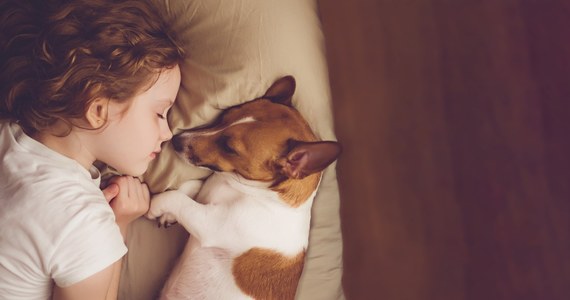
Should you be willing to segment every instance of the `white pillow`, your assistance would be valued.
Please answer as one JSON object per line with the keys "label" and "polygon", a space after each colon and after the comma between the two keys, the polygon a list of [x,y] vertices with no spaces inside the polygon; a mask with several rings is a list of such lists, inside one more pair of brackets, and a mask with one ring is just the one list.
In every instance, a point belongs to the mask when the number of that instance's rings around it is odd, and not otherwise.
{"label": "white pillow", "polygon": [[[293,75],[297,83],[297,89],[292,102],[308,121],[317,135],[323,139],[334,140],[330,93],[323,38],[315,0],[289,0],[285,1],[267,0],[154,0],[172,24],[187,53],[187,57],[182,67],[182,85],[175,106],[169,116],[169,121],[175,134],[179,129],[193,127],[209,122],[223,109],[261,96],[276,79],[285,75]],[[339,197],[334,165],[326,170],[313,206],[312,221],[307,259],[297,294],[297,299],[344,299],[341,283],[342,271],[342,243],[339,215]],[[157,229],[155,223],[140,218],[131,228],[127,242],[129,249],[123,270],[120,291],[120,299],[155,299],[177,257],[184,247],[187,234],[181,226],[175,226],[168,229]],[[186,180],[206,177],[210,173],[185,164],[174,155],[170,146],[166,145],[156,162],[150,167],[144,178],[154,193],[177,187]]]}

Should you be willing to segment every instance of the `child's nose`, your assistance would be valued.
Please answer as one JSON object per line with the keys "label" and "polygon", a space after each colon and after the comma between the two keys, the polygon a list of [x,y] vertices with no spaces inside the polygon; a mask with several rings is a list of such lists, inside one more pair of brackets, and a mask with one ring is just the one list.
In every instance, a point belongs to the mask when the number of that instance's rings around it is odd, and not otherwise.
{"label": "child's nose", "polygon": [[172,138],[173,134],[169,127],[170,126],[165,126],[165,128],[162,132],[161,136],[161,140],[166,141],[170,140]]}

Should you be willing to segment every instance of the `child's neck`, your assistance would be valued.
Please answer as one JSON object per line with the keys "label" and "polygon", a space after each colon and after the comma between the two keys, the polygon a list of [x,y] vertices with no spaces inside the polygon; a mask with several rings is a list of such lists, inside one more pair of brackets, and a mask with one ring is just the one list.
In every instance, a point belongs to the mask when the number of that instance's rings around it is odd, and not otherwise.
{"label": "child's neck", "polygon": [[30,136],[34,139],[43,144],[50,149],[76,161],[87,170],[89,170],[93,164],[95,160],[94,156],[87,150],[81,142],[81,140],[77,134],[72,130],[70,133],[64,136],[57,136],[49,132],[39,132]]}

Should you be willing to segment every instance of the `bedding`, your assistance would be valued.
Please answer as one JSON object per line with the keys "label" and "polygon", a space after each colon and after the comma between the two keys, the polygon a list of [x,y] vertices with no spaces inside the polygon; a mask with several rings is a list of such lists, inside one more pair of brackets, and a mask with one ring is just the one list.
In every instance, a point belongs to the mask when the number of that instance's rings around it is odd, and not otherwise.
{"label": "bedding", "polygon": [[[169,115],[169,122],[175,134],[181,129],[194,127],[209,122],[223,109],[261,96],[274,80],[285,75],[292,75],[296,78],[297,90],[292,102],[309,122],[313,129],[322,139],[335,140],[332,117],[330,92],[323,39],[316,0],[290,0],[286,1],[266,0],[153,0],[168,20],[174,24],[174,29],[187,53],[187,57],[181,67],[182,81],[177,100]],[[334,164],[325,172],[313,206],[309,246],[305,266],[297,292],[297,299],[344,299],[341,283],[342,271],[342,244],[339,215],[339,196]],[[157,227],[155,222],[141,218],[131,226],[127,242],[129,251],[125,258],[118,299],[155,299],[178,256],[182,251],[188,235],[181,226],[176,225],[166,229]],[[185,180],[208,177],[209,172],[183,163],[166,142],[159,157],[153,163],[143,177],[153,193],[176,188]]]}

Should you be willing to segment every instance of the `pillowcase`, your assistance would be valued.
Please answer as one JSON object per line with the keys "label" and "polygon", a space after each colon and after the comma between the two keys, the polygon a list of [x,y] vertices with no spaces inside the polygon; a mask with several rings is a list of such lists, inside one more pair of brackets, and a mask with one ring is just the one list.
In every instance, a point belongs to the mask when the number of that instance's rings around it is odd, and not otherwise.
{"label": "pillowcase", "polygon": [[[267,0],[153,0],[168,21],[174,25],[174,30],[186,51],[187,57],[181,67],[182,81],[177,100],[169,115],[169,122],[175,134],[181,129],[199,126],[212,120],[224,109],[261,96],[276,79],[286,75],[293,75],[298,83],[293,99],[293,104],[307,120],[317,135],[324,140],[335,140],[332,115],[330,93],[323,36],[318,15],[316,0],[289,0],[285,1]],[[342,243],[339,215],[339,197],[334,163],[325,172],[313,206],[309,245],[305,266],[297,292],[297,299],[344,299],[341,283],[342,271]],[[119,299],[155,299],[184,246],[188,235],[180,225],[160,230],[154,222],[141,218],[131,226],[127,243],[129,250],[124,263],[119,295]],[[174,154],[171,147],[167,142],[160,155],[151,165],[143,179],[154,193],[176,188],[186,180],[204,178],[209,172],[186,164]]]}

